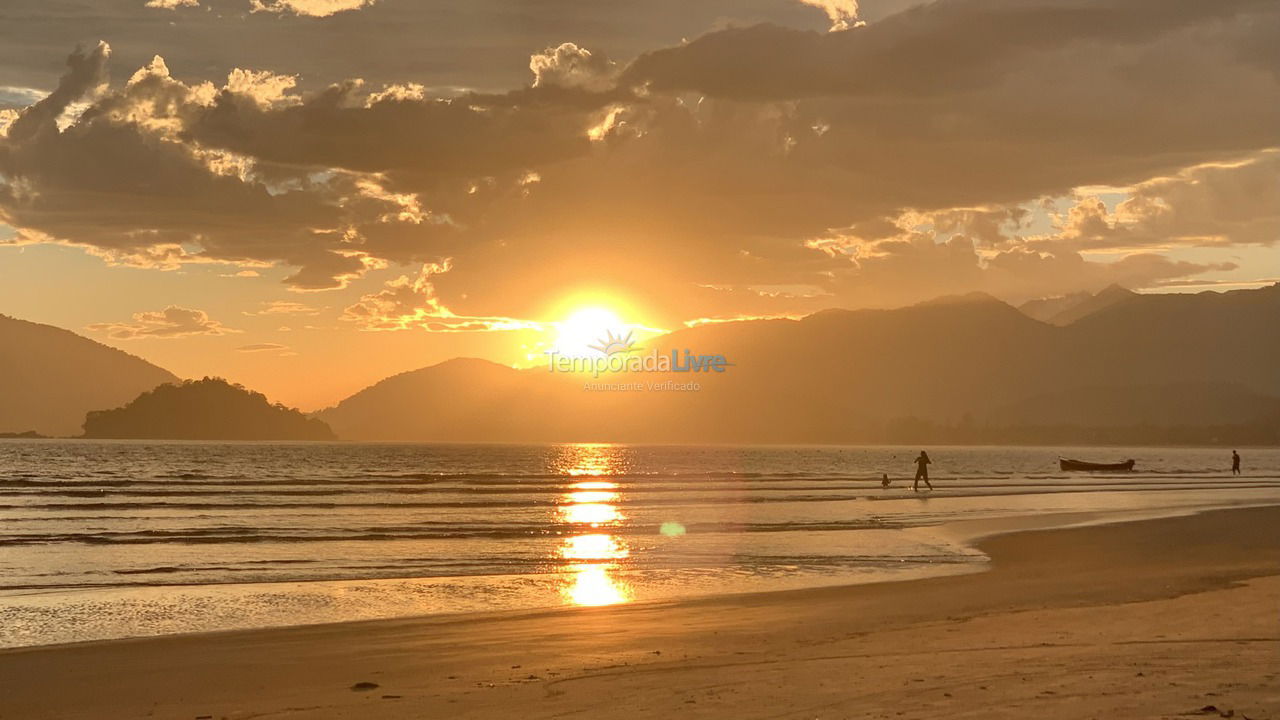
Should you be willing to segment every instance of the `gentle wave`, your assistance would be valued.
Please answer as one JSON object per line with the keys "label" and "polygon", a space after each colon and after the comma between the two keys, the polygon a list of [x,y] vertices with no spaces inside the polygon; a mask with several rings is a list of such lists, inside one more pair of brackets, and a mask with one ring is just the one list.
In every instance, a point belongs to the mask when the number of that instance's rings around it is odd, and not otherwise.
{"label": "gentle wave", "polygon": [[[522,524],[507,522],[499,524],[467,525],[452,522],[424,523],[411,525],[316,529],[219,527],[183,530],[144,530],[108,532],[17,534],[0,535],[0,546],[33,545],[58,543],[127,545],[165,543],[195,544],[200,543],[271,543],[448,539],[499,539],[574,536],[584,531],[607,532],[618,538],[655,537],[660,533],[661,525],[633,524],[623,527],[598,527],[588,523],[566,524],[563,528],[552,530],[541,524]],[[899,527],[894,523],[872,518],[848,521],[765,523],[691,523],[685,527],[686,532],[701,533],[739,532],[744,533],[883,529]]]}
{"label": "gentle wave", "polygon": [[[183,592],[149,592],[156,587],[243,584],[246,589],[214,593],[180,612],[164,612],[166,628],[201,630],[222,627],[186,621],[192,607],[222,618],[252,614],[225,607],[225,597],[263,597],[262,607],[285,608],[286,621],[346,602],[356,616],[366,612],[372,596],[363,592],[326,593],[301,586],[312,581],[428,578],[441,580],[440,590],[403,599],[400,582],[385,593],[418,613],[511,602],[520,607],[563,602],[560,587],[586,566],[607,566],[581,577],[598,582],[605,571],[642,579],[635,599],[687,593],[695,586],[718,592],[771,589],[780,577],[795,587],[840,583],[916,565],[918,570],[984,561],[981,556],[927,527],[950,521],[1042,513],[1175,512],[1219,501],[1245,503],[1280,497],[1280,451],[1242,450],[1251,475],[1233,479],[1224,471],[1222,451],[1106,448],[1060,450],[1081,458],[1137,457],[1141,472],[1119,475],[1060,472],[1054,448],[932,448],[935,492],[917,496],[911,492],[914,449],[653,447],[284,445],[13,442],[0,443],[0,591],[0,643],[62,631],[75,623],[154,622],[154,608]],[[64,601],[72,608],[64,615],[39,613]],[[297,592],[309,598],[293,606],[278,597]],[[880,489],[882,473],[892,475],[892,488]],[[535,585],[548,594],[523,600]],[[292,583],[289,587],[258,588],[258,583]],[[111,605],[129,595],[137,604]]]}
{"label": "gentle wave", "polygon": [[[207,482],[180,484],[151,480],[127,480],[105,481],[93,477],[79,480],[0,479],[0,496],[58,496],[91,497],[96,495],[181,496],[241,494],[253,493],[279,495],[327,495],[383,493],[420,494],[465,493],[474,495],[543,493],[549,490],[572,492],[581,490],[580,483],[593,481],[580,478],[561,478],[559,482],[535,481],[476,486],[438,483],[425,484],[368,480],[359,482],[315,479],[264,480],[251,479],[235,482]],[[1017,488],[1050,488],[1076,483],[1084,487],[1106,488],[1153,483],[1207,483],[1211,484],[1272,483],[1280,480],[1280,475],[1254,475],[1233,477],[1225,474],[1169,473],[1148,474],[1032,475],[1019,477],[975,475],[941,476],[930,478],[951,488],[990,488],[994,490]],[[848,489],[863,490],[880,486],[881,477],[814,477],[805,478],[753,478],[749,484],[741,481],[705,482],[691,485],[675,479],[649,479],[645,482],[616,482],[611,489],[633,493],[678,492],[695,493],[709,490],[751,487],[753,492],[785,493],[794,491]],[[892,483],[912,482],[908,476],[891,477]],[[600,475],[600,480],[613,482],[613,478]]]}

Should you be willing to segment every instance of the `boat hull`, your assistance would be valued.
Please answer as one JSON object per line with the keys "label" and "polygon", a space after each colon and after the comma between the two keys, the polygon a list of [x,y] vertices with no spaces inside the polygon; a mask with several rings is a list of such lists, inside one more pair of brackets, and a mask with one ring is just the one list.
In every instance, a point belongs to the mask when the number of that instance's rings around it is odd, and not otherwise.
{"label": "boat hull", "polygon": [[1118,463],[1095,463],[1075,460],[1064,458],[1059,458],[1060,468],[1064,471],[1120,472],[1131,472],[1135,465],[1135,461],[1131,459]]}

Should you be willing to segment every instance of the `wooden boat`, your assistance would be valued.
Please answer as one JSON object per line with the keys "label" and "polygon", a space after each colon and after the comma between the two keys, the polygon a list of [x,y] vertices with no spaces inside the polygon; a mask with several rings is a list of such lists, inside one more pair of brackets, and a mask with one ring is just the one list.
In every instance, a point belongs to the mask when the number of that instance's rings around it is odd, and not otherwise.
{"label": "wooden boat", "polygon": [[1076,460],[1059,457],[1059,463],[1062,471],[1087,471],[1110,472],[1128,472],[1132,471],[1135,465],[1135,461],[1131,459],[1118,463],[1095,463]]}

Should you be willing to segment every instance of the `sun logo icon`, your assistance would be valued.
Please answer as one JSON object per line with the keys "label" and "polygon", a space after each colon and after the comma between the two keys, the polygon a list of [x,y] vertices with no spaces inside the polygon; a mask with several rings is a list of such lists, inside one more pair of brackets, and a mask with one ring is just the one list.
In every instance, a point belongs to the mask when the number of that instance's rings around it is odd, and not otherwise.
{"label": "sun logo icon", "polygon": [[602,353],[607,357],[617,354],[632,352],[638,350],[639,348],[634,347],[633,331],[629,331],[625,336],[620,335],[616,335],[610,330],[606,330],[606,336],[594,345],[588,345],[590,349],[596,350]]}

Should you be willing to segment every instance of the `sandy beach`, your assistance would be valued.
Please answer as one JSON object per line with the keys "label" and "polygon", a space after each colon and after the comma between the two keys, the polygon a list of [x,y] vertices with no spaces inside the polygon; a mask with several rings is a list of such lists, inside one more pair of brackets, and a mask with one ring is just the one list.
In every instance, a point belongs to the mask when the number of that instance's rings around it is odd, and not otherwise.
{"label": "sandy beach", "polygon": [[328,0],[0,0],[0,720],[1280,720],[1280,174],[1280,0],[700,0],[696,2]]}
{"label": "sandy beach", "polygon": [[1261,720],[1280,716],[1280,532],[1280,508],[1256,508],[1110,525],[1005,534],[978,542],[993,561],[988,572],[897,583],[736,596],[688,602],[401,620],[155,638],[11,650],[0,653],[0,719],[17,720],[48,718],[459,718],[664,717],[761,718],[927,717],[1048,718],[1231,716]]}

